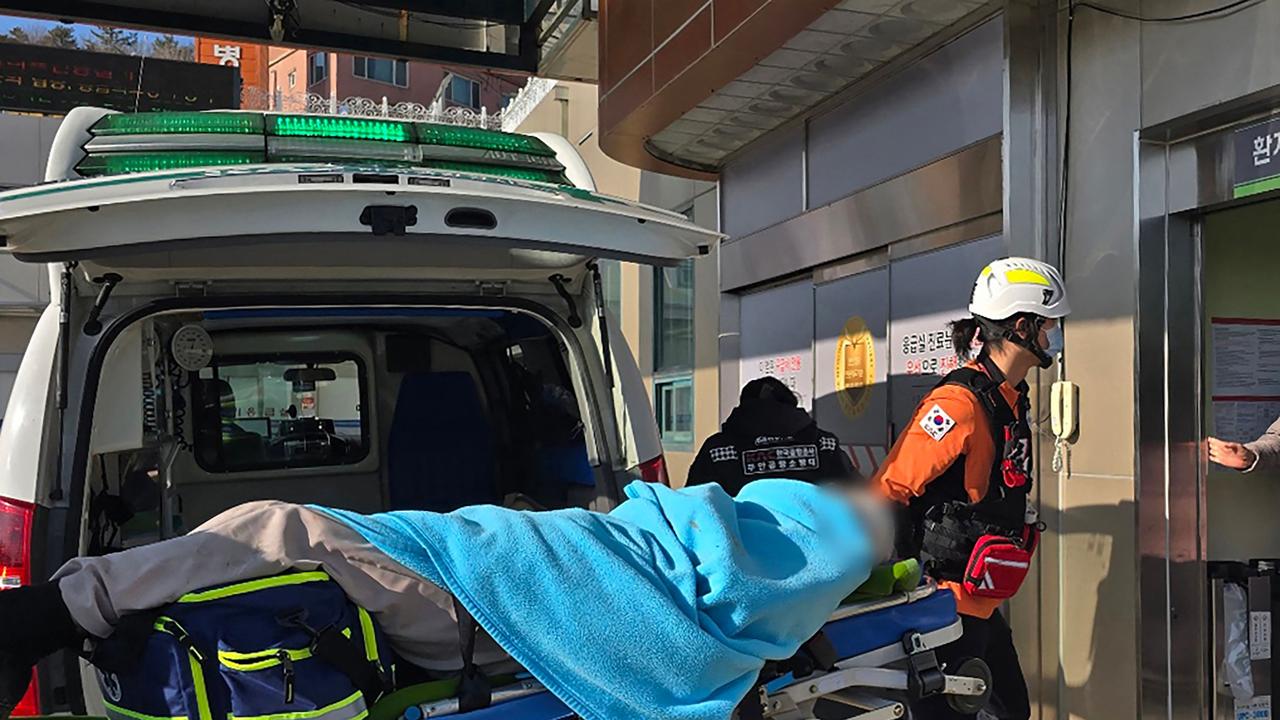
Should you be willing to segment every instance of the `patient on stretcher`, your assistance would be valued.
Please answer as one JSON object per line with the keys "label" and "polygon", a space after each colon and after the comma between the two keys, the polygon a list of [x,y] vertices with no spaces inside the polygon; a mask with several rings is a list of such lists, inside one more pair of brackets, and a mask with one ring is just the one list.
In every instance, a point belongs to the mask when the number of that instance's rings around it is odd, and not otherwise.
{"label": "patient on stretcher", "polygon": [[445,514],[411,511],[364,515],[328,508],[259,501],[230,510],[185,536],[107,556],[73,560],[57,572],[52,583],[0,593],[0,720],[22,696],[34,661],[44,655],[110,636],[124,618],[164,606],[194,590],[294,571],[323,568],[355,605],[373,615],[399,658],[430,671],[452,672],[462,665],[455,618],[463,610],[484,630],[472,657],[481,666],[513,659],[575,713],[586,720],[625,718],[727,718],[753,685],[765,662],[790,658],[891,552],[893,531],[890,513],[862,491],[829,489],[791,480],[759,480],[733,498],[715,484],[678,490],[638,482],[626,487],[627,501],[607,515],[575,509],[533,513],[489,506],[471,507]]}

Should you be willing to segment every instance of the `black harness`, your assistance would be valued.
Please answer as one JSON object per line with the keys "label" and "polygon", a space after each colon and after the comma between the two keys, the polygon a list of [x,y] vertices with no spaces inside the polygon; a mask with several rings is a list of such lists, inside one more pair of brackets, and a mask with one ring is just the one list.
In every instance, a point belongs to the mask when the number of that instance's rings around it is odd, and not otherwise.
{"label": "black harness", "polygon": [[910,502],[907,509],[908,519],[899,534],[898,549],[900,557],[920,557],[932,577],[944,580],[961,580],[977,539],[987,534],[1019,536],[1025,531],[1027,499],[1032,487],[1031,433],[1028,420],[1030,407],[1026,382],[1018,384],[1019,412],[1015,414],[999,389],[1006,377],[985,354],[979,357],[979,367],[965,367],[951,372],[937,386],[962,386],[977,398],[987,417],[995,452],[986,495],[976,503],[969,498],[965,484],[965,456],[961,456],[945,471],[926,486],[924,493]]}

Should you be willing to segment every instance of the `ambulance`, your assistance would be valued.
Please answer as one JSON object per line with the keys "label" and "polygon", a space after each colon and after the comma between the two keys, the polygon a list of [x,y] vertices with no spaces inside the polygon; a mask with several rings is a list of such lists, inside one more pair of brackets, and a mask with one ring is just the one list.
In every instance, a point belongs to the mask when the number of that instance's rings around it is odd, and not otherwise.
{"label": "ambulance", "polygon": [[[563,138],[372,118],[231,111],[123,114],[87,106],[68,113],[55,139],[44,184],[0,193],[0,243],[19,261],[46,265],[53,291],[20,367],[0,435],[0,588],[42,581],[72,556],[103,554],[179,535],[237,504],[262,498],[329,505],[365,512],[412,508],[444,511],[481,502],[536,509],[578,506],[607,512],[631,478],[667,481],[656,424],[636,363],[605,307],[599,260],[669,266],[705,253],[721,237],[678,214],[599,194],[579,153]],[[77,657],[45,661],[17,714],[103,714],[95,680]]]}

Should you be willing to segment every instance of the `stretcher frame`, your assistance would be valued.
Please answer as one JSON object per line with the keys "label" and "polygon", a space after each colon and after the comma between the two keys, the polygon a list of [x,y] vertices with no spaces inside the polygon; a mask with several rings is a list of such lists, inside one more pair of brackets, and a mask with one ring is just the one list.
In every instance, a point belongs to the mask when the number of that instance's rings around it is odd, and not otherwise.
{"label": "stretcher frame", "polygon": [[[985,698],[989,691],[985,678],[941,673],[934,655],[936,649],[959,639],[964,632],[959,616],[952,624],[924,633],[909,633],[899,642],[838,661],[831,670],[796,679],[789,676],[776,680],[763,688],[761,701],[765,717],[771,720],[811,720],[814,716],[814,704],[823,699],[861,710],[855,720],[897,720],[907,717],[909,696],[919,693],[921,673],[932,673],[933,694],[970,698]],[[934,583],[929,582],[914,590],[885,598],[840,607],[831,617],[832,622],[918,601],[939,591]],[[536,680],[524,679],[514,684],[494,689],[493,700],[494,706],[548,691]],[[423,718],[454,716],[459,713],[458,699],[452,698],[418,706]]]}
{"label": "stretcher frame", "polygon": [[[934,654],[935,650],[959,639],[963,634],[963,623],[958,616],[954,622],[941,628],[922,633],[908,633],[901,643],[884,646],[868,652],[838,661],[833,669],[788,682],[770,684],[765,702],[765,717],[771,720],[812,720],[814,704],[823,699],[861,710],[855,720],[896,720],[907,716],[909,696],[920,693],[912,676],[931,671],[941,676],[936,681],[937,689],[929,694],[978,699],[988,696],[989,688],[986,678],[941,673]],[[841,607],[831,617],[835,621],[915,602],[938,592],[936,583],[929,581],[914,590],[885,598]]]}

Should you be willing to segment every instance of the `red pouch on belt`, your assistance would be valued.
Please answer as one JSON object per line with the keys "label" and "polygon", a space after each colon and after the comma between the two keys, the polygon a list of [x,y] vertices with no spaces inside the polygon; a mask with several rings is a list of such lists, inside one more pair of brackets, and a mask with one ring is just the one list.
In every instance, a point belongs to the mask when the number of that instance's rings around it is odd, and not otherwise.
{"label": "red pouch on belt", "polygon": [[1001,535],[984,535],[979,538],[970,556],[962,584],[966,592],[972,596],[999,599],[1006,599],[1014,596],[1025,580],[1030,568],[1030,562],[1038,545],[1039,531],[1036,526],[1028,525],[1024,531],[1022,539]]}

